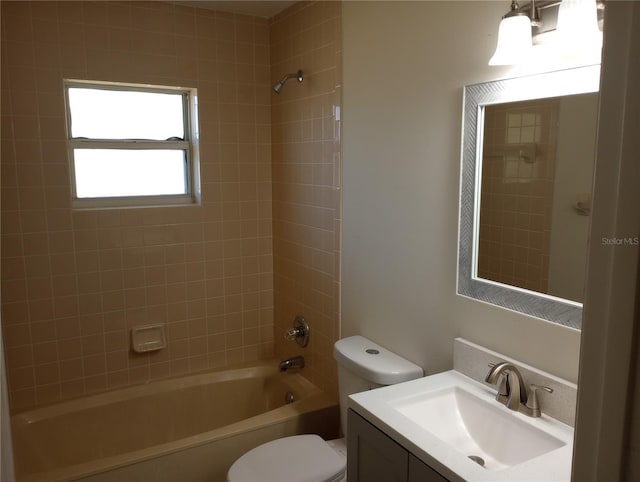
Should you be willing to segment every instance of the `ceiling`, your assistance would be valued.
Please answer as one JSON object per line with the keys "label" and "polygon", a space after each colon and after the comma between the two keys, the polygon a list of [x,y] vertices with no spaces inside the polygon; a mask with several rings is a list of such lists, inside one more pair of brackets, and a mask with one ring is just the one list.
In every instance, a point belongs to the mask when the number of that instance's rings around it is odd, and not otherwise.
{"label": "ceiling", "polygon": [[229,12],[265,18],[270,18],[296,2],[294,1],[268,0],[256,0],[252,1],[244,0],[224,0],[220,1],[212,0],[175,0],[170,3],[188,5],[196,7]]}

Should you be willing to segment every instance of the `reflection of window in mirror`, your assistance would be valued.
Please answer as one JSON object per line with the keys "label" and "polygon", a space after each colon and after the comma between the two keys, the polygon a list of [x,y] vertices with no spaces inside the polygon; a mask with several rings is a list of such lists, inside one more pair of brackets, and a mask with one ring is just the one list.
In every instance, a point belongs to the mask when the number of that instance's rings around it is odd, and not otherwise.
{"label": "reflection of window in mirror", "polygon": [[575,301],[582,302],[588,230],[588,212],[575,210],[576,199],[586,200],[591,190],[594,152],[597,99],[597,93],[484,106],[484,122],[477,277],[498,282]]}

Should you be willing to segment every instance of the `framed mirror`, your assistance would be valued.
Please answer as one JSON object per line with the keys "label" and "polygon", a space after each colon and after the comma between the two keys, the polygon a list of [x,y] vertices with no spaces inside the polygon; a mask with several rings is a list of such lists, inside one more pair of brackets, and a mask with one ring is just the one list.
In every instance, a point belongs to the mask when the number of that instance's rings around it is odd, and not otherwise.
{"label": "framed mirror", "polygon": [[588,236],[597,115],[600,66],[589,66],[572,69],[466,86],[464,90],[463,132],[460,201],[458,264],[458,294],[574,328],[581,329],[582,305]]}

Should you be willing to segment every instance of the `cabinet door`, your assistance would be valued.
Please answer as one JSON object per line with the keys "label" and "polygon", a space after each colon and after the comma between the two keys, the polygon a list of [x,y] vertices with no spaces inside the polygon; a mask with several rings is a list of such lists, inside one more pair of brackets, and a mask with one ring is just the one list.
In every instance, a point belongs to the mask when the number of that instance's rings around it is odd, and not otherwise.
{"label": "cabinet door", "polygon": [[347,461],[347,482],[406,482],[408,474],[408,452],[401,446],[352,410],[348,410],[348,414]]}
{"label": "cabinet door", "polygon": [[408,482],[448,482],[448,479],[445,478],[426,464],[411,454],[409,454]]}

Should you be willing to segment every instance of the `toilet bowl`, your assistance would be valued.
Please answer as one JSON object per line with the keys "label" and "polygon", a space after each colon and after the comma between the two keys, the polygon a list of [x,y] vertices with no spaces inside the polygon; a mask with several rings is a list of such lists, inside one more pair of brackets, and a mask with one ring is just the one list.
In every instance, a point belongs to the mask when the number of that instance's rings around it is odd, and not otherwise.
{"label": "toilet bowl", "polygon": [[[226,482],[346,482],[346,468],[347,454],[345,438],[325,441],[317,435],[310,434],[285,437],[268,442],[249,451],[236,460],[228,471]],[[343,434],[347,434],[346,420],[348,396],[354,393],[379,387],[403,382],[424,376],[422,368],[404,359],[369,340],[359,335],[338,340],[335,344],[333,353],[338,365],[338,375],[341,416],[341,429]]]}

